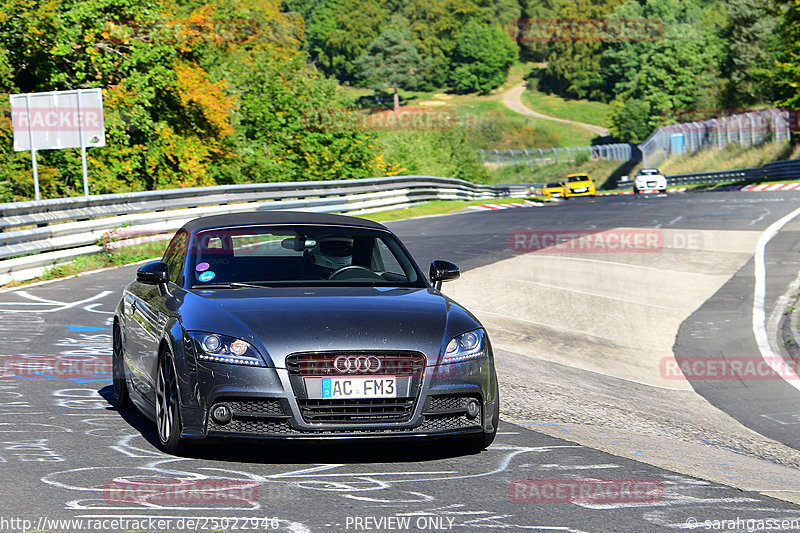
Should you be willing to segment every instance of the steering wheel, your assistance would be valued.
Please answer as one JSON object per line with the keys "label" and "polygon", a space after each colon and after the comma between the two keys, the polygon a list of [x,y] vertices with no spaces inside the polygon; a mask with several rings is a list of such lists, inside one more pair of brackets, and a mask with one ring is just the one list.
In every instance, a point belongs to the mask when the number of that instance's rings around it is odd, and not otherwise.
{"label": "steering wheel", "polygon": [[369,275],[370,278],[377,279],[382,279],[381,277],[370,269],[366,267],[358,265],[347,265],[331,273],[328,278],[330,280],[338,279],[342,274],[351,273],[356,274],[348,277],[352,279],[361,277],[361,271]]}

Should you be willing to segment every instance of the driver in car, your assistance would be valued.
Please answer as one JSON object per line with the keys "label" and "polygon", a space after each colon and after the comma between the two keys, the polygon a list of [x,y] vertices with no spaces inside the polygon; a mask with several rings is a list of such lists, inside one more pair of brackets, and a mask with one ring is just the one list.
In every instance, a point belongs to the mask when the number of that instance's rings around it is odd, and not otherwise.
{"label": "driver in car", "polygon": [[345,236],[333,236],[321,238],[317,246],[311,250],[311,255],[312,261],[315,265],[324,267],[334,271],[352,264],[353,246],[353,239]]}

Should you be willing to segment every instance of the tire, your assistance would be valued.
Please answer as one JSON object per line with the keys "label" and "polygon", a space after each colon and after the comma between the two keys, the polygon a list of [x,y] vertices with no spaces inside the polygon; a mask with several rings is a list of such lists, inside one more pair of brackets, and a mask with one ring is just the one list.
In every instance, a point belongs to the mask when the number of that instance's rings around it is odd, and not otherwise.
{"label": "tire", "polygon": [[633,189],[633,193],[634,195],[638,195],[640,192],[635,186]]}
{"label": "tire", "polygon": [[123,411],[129,409],[132,404],[131,402],[124,370],[124,362],[121,331],[118,323],[115,323],[113,329],[112,364],[112,374],[114,398],[114,405],[118,411]]}
{"label": "tire", "polygon": [[181,426],[179,396],[177,382],[177,376],[171,354],[168,350],[164,350],[159,359],[156,387],[156,429],[161,449],[170,454],[177,455],[183,447],[184,441],[181,437]]}

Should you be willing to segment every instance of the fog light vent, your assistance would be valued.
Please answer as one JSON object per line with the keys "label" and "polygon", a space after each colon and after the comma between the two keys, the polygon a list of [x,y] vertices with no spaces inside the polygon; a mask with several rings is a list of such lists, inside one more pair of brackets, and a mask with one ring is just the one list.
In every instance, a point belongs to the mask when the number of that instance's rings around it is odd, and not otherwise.
{"label": "fog light vent", "polygon": [[475,399],[470,399],[467,403],[466,410],[467,408],[467,417],[471,419],[475,419],[480,413],[480,406],[479,402]]}
{"label": "fog light vent", "polygon": [[230,422],[232,418],[232,410],[228,405],[224,404],[217,404],[212,408],[211,415],[215,422],[222,425],[226,424]]}

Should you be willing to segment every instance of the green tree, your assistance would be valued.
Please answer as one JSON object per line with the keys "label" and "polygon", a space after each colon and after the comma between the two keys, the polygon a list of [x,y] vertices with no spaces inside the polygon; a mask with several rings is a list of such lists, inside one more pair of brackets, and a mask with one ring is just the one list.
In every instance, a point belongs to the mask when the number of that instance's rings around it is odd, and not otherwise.
{"label": "green tree", "polygon": [[446,87],[452,70],[451,60],[460,31],[471,19],[480,16],[479,8],[473,0],[408,0],[403,4],[402,15],[408,22],[412,37],[422,58],[431,63],[425,79],[429,87]]}
{"label": "green tree", "polygon": [[[170,4],[151,0],[54,0],[40,3],[12,0],[0,6],[0,89],[0,111],[8,111],[8,93],[100,87],[104,93],[106,147],[89,150],[89,175],[92,194],[255,181],[321,179],[368,176],[390,172],[391,166],[384,163],[371,135],[362,131],[308,127],[299,111],[347,104],[333,83],[320,76],[301,49],[302,21],[295,15],[280,12],[279,0],[219,0],[211,5],[200,0]],[[77,150],[39,151],[40,181],[44,198],[75,195],[82,193],[80,156]],[[3,116],[0,120],[0,201],[31,198],[30,153],[13,153],[11,122]]]}
{"label": "green tree", "polygon": [[392,29],[386,29],[369,46],[355,63],[358,73],[359,79],[363,85],[376,89],[389,89],[393,91],[394,105],[395,111],[399,109],[399,96],[398,89],[412,90],[418,87],[425,77],[427,64],[420,57],[408,31]]}
{"label": "green tree", "polygon": [[310,14],[306,31],[307,45],[311,57],[322,71],[342,81],[352,81],[355,77],[355,61],[379,35],[388,13],[383,4],[377,0],[323,0]]}
{"label": "green tree", "polygon": [[466,25],[459,35],[453,55],[453,66],[452,83],[457,92],[476,92],[487,94],[506,80],[509,68],[517,58],[517,48],[508,33],[494,26],[488,26],[474,20]]}
{"label": "green tree", "polygon": [[722,99],[725,107],[740,108],[772,100],[768,83],[779,49],[778,32],[779,16],[776,2],[769,0],[729,0],[727,24],[722,33],[725,44],[725,53],[722,63],[722,76],[727,80]]}
{"label": "green tree", "polygon": [[618,99],[611,102],[611,112],[612,118],[609,130],[612,136],[627,142],[636,143],[644,141],[650,134],[653,130],[649,102],[640,100],[635,100],[629,101]]}

